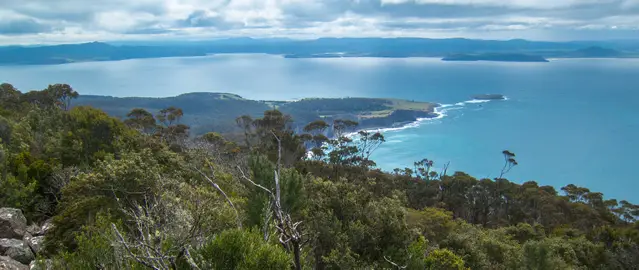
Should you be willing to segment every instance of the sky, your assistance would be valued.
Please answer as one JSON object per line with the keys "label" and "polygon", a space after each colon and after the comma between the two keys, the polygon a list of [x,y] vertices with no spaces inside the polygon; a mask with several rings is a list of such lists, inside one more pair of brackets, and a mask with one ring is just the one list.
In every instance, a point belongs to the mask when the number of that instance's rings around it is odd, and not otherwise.
{"label": "sky", "polygon": [[518,38],[555,41],[578,40],[639,39],[639,0],[0,0],[0,44],[45,44],[126,40],[199,40],[230,37],[252,37],[257,38],[286,37],[303,39],[325,37],[419,37],[440,38],[459,37],[489,39],[509,39]]}

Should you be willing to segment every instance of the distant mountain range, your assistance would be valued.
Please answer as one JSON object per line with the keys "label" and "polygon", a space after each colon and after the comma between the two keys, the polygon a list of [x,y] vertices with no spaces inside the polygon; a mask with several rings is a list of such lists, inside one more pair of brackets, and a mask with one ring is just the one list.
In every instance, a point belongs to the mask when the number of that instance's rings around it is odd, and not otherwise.
{"label": "distant mountain range", "polygon": [[7,65],[52,64],[92,61],[107,61],[143,58],[202,56],[209,54],[236,53],[256,53],[279,54],[292,58],[359,57],[448,57],[452,55],[467,54],[513,55],[517,54],[549,58],[586,57],[639,57],[639,41],[545,42],[523,40],[519,39],[503,41],[494,40],[448,39],[404,38],[323,38],[310,40],[236,38],[206,41],[186,42],[143,42],[129,43],[123,42],[111,44],[98,42],[47,46],[16,46],[0,47],[0,64]]}
{"label": "distant mountain range", "polygon": [[488,61],[511,62],[550,62],[542,56],[521,54],[507,53],[484,53],[482,54],[456,54],[447,56],[442,59],[444,61]]}

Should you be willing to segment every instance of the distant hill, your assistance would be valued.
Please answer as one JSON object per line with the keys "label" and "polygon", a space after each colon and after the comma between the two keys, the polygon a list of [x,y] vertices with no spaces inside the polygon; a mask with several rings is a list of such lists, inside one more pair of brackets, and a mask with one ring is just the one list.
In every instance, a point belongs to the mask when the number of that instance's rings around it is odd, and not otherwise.
{"label": "distant hill", "polygon": [[273,108],[266,103],[252,100],[248,100],[234,94],[218,93],[190,93],[174,97],[160,98],[133,97],[121,98],[105,96],[81,95],[74,103],[75,106],[82,106],[87,105],[101,109],[113,116],[120,118],[125,118],[127,114],[134,108],[142,108],[154,114],[160,110],[172,106],[182,108],[184,112],[184,122],[192,127],[192,131],[197,134],[201,134],[210,131],[216,131],[226,133],[235,131],[235,120],[238,116],[245,115],[258,116],[262,115],[264,111]]}
{"label": "distant hill", "polygon": [[224,93],[190,93],[174,97],[160,98],[145,98],[141,97],[121,98],[89,95],[80,97],[74,102],[74,106],[90,106],[102,109],[110,115],[120,118],[125,118],[127,113],[136,108],[142,108],[152,113],[156,113],[160,110],[172,106],[182,108],[184,113],[183,122],[191,127],[192,134],[197,135],[212,131],[223,133],[235,133],[239,132],[235,122],[236,118],[243,115],[258,117],[262,116],[264,111],[276,108],[292,116],[294,121],[293,126],[298,129],[315,120],[323,119],[330,123],[333,119],[349,119],[359,121],[362,128],[390,127],[414,121],[420,118],[435,117],[434,109],[438,104],[392,99],[362,98],[321,98],[305,99],[293,102],[285,101],[258,101],[245,99],[237,95]]}
{"label": "distant hill", "polygon": [[48,64],[62,64],[75,62],[98,61],[107,61],[122,60],[140,58],[152,58],[182,56],[201,56],[206,54],[203,49],[194,48],[151,46],[115,46],[99,42],[91,42],[93,43],[72,44],[49,46],[25,47],[14,46],[8,47],[0,47],[0,64],[11,65]]}
{"label": "distant hill", "polygon": [[598,46],[593,46],[586,48],[577,50],[568,54],[574,57],[582,57],[586,58],[599,57],[605,58],[612,57],[619,57],[623,55],[623,53],[617,50],[607,48],[603,48]]}
{"label": "distant hill", "polygon": [[441,59],[444,61],[488,61],[511,62],[548,62],[548,60],[541,56],[533,55],[520,54],[508,53],[488,53],[486,54],[457,54],[448,56]]}
{"label": "distant hill", "polygon": [[146,58],[189,56],[200,56],[208,54],[235,53],[255,53],[280,54],[290,58],[364,57],[443,57],[456,54],[523,54],[550,57],[639,57],[639,41],[573,42],[543,42],[518,39],[510,40],[476,40],[459,38],[447,39],[405,38],[323,38],[312,40],[232,38],[205,41],[183,42],[178,41],[166,42],[146,42],[118,43],[114,45],[99,42],[49,46],[36,46],[24,47],[18,46],[0,47],[0,65],[51,64],[60,64],[87,61],[104,61]]}

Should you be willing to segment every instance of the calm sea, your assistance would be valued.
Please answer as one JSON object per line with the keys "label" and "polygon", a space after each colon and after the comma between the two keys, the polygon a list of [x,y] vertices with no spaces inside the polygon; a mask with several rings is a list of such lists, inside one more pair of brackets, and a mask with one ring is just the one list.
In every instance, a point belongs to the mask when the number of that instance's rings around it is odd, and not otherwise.
{"label": "calm sea", "polygon": [[[503,162],[501,151],[507,149],[515,153],[520,164],[506,176],[518,183],[531,180],[558,188],[571,183],[602,192],[609,198],[627,199],[639,203],[639,173],[635,171],[639,146],[639,60],[621,59],[588,59],[554,60],[549,63],[443,62],[436,59],[422,58],[397,59],[359,58],[327,59],[285,59],[278,56],[260,55],[222,55],[208,57],[155,59],[84,63],[49,66],[0,66],[0,81],[12,83],[21,90],[41,89],[52,83],[70,83],[79,93],[119,96],[171,96],[189,92],[231,92],[253,99],[296,99],[306,97],[392,97],[445,104],[441,110],[445,117],[421,122],[405,129],[385,131],[387,142],[375,153],[374,158],[381,168],[389,170],[398,167],[411,167],[414,161],[424,158],[434,159],[437,166],[451,161],[451,170],[461,170],[478,177],[497,177]],[[496,93],[507,95],[508,101],[468,102],[473,94]]]}

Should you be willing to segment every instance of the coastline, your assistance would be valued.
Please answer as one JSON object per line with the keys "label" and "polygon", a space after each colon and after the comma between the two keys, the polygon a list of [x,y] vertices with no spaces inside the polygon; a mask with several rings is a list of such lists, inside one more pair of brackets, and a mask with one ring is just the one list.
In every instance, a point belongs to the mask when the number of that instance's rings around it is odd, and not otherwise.
{"label": "coastline", "polygon": [[348,137],[356,134],[361,131],[378,132],[390,132],[419,127],[419,126],[430,121],[442,119],[447,116],[447,111],[460,109],[470,104],[477,104],[488,103],[494,101],[507,101],[510,99],[506,96],[501,96],[504,98],[496,99],[479,99],[475,98],[460,102],[448,104],[442,104],[438,103],[434,106],[432,111],[429,116],[421,117],[412,120],[400,121],[396,122],[391,125],[359,128],[355,131],[347,134]]}

